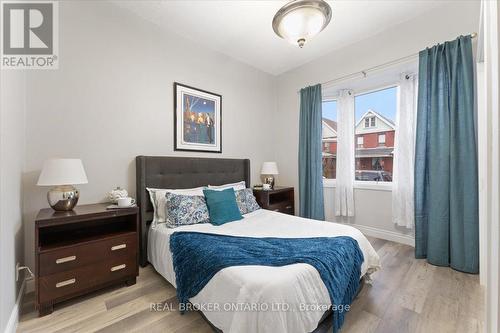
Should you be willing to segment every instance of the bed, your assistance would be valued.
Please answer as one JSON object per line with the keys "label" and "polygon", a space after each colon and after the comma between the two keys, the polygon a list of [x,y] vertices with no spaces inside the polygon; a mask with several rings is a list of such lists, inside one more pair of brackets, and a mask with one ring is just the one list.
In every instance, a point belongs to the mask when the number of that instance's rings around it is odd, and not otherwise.
{"label": "bed", "polygon": [[[136,161],[137,169],[137,198],[140,208],[141,230],[141,265],[151,263],[157,272],[175,287],[176,283],[169,243],[171,233],[178,231],[187,231],[249,237],[277,237],[286,238],[350,236],[357,241],[365,259],[361,268],[362,277],[379,269],[379,257],[368,241],[357,229],[341,224],[320,222],[261,209],[245,215],[242,221],[228,223],[221,226],[214,226],[210,224],[199,224],[183,226],[173,229],[161,224],[154,228],[150,228],[153,211],[146,188],[189,188],[211,184],[217,185],[245,180],[246,186],[250,187],[250,161],[246,159],[226,159],[137,156]],[[224,332],[276,332],[300,333],[314,331],[325,315],[324,308],[316,305],[330,305],[328,292],[316,269],[307,264],[293,264],[280,267],[256,266],[242,266],[225,268],[216,274],[210,281],[190,302],[196,305],[202,305],[203,315],[215,328]],[[242,311],[244,304],[256,305],[257,311]],[[288,304],[301,304],[302,311],[290,311]],[[257,307],[266,303],[266,307]]]}

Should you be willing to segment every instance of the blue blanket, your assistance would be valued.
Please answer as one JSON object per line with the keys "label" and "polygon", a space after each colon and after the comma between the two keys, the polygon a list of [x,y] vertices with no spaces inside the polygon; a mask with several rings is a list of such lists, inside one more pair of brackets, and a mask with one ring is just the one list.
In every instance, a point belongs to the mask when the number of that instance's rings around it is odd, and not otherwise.
{"label": "blue blanket", "polygon": [[173,258],[173,265],[176,277],[177,295],[180,303],[187,303],[190,299],[198,294],[217,272],[227,267],[252,265],[273,266],[283,266],[298,263],[306,263],[316,268],[320,275],[328,291],[332,305],[334,321],[333,327],[335,332],[343,325],[346,305],[350,305],[357,292],[359,285],[362,263],[364,258],[356,240],[350,237],[282,238],[260,238],[240,237],[192,232],[174,232],[170,238],[170,247]]}

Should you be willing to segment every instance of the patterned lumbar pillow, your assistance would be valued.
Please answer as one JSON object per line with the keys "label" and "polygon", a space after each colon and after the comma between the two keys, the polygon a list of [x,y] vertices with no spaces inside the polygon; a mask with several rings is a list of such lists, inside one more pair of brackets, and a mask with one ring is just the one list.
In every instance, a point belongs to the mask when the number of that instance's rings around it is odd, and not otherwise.
{"label": "patterned lumbar pillow", "polygon": [[242,190],[245,192],[245,199],[246,213],[250,213],[261,208],[258,204],[252,190],[252,189],[247,188],[249,189]]}
{"label": "patterned lumbar pillow", "polygon": [[247,206],[247,198],[246,189],[241,189],[243,190],[239,190],[235,191],[236,198],[236,202],[238,206],[240,213],[243,215],[248,213]]}
{"label": "patterned lumbar pillow", "polygon": [[241,214],[243,215],[249,213],[250,213],[258,209],[260,209],[260,207],[256,201],[255,197],[254,197],[252,189],[247,188],[249,189],[243,189],[235,191],[236,197],[236,201]]}
{"label": "patterned lumbar pillow", "polygon": [[152,227],[156,227],[159,223],[166,223],[166,200],[165,193],[170,192],[176,194],[188,195],[192,196],[194,195],[203,196],[203,187],[196,187],[198,188],[178,189],[166,189],[150,188],[146,188],[149,192],[151,203],[153,207],[154,212],[153,216]]}
{"label": "patterned lumbar pillow", "polygon": [[184,225],[188,225],[200,223],[210,223],[210,217],[204,196],[192,195],[184,195],[167,192],[165,195],[166,201],[165,207],[166,213],[166,220],[167,226],[172,228]]}

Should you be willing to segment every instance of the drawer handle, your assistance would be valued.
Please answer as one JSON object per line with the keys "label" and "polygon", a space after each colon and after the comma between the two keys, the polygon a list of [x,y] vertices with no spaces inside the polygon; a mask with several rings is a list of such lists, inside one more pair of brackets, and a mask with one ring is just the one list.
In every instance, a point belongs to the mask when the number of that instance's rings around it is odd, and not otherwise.
{"label": "drawer handle", "polygon": [[293,207],[290,205],[285,207],[287,209],[291,209]]}
{"label": "drawer handle", "polygon": [[111,251],[113,251],[126,248],[127,245],[125,244],[122,244],[114,246],[111,247]]}
{"label": "drawer handle", "polygon": [[111,267],[111,269],[110,269],[112,272],[124,269],[125,267],[126,269],[126,264],[123,264],[119,265]]}
{"label": "drawer handle", "polygon": [[69,257],[60,258],[56,259],[56,264],[60,264],[76,260],[76,256],[67,256]]}
{"label": "drawer handle", "polygon": [[67,280],[56,283],[56,288],[60,288],[68,285],[74,284],[76,281],[76,279],[74,278]]}

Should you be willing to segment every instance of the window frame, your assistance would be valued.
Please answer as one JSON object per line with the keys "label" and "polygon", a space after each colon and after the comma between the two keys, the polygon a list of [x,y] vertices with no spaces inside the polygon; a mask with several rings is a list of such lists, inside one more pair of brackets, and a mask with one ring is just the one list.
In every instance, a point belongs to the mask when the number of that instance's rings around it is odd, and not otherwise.
{"label": "window frame", "polygon": [[[384,134],[378,134],[378,145],[381,146],[386,146],[386,135]],[[381,138],[383,138],[383,141],[381,141]]]}
{"label": "window frame", "polygon": [[[353,174],[353,189],[361,189],[383,191],[392,191],[392,186],[393,182],[367,181],[360,181],[355,179],[355,174]],[[400,113],[399,112],[399,103],[398,103],[400,96],[400,86],[398,82],[393,82],[395,83],[380,86],[380,87],[364,90],[354,94],[354,98],[360,96],[385,90],[387,89],[396,88],[396,114]],[[353,126],[357,125],[356,124],[356,120],[354,120]],[[354,160],[354,167],[356,162],[356,157]],[[356,147],[353,148],[356,149]]]}
{"label": "window frame", "polygon": [[[355,179],[355,172],[352,176],[354,190],[370,190],[377,191],[392,192],[392,188],[393,182],[365,181],[360,181]],[[400,106],[398,102],[400,97],[400,86],[398,81],[388,84],[380,85],[375,88],[365,89],[358,92],[354,93],[354,98],[364,95],[392,88],[396,88],[397,91],[396,96],[396,114],[398,114],[400,110]],[[331,179],[323,178],[323,188],[336,188],[336,179]],[[337,98],[330,95],[331,96],[326,96],[322,99],[322,103],[327,102],[336,101],[337,103]],[[355,143],[353,149],[355,150],[357,146],[357,142],[355,139]],[[356,126],[356,122],[355,118],[352,126]],[[355,167],[356,159],[354,159],[354,171]]]}

